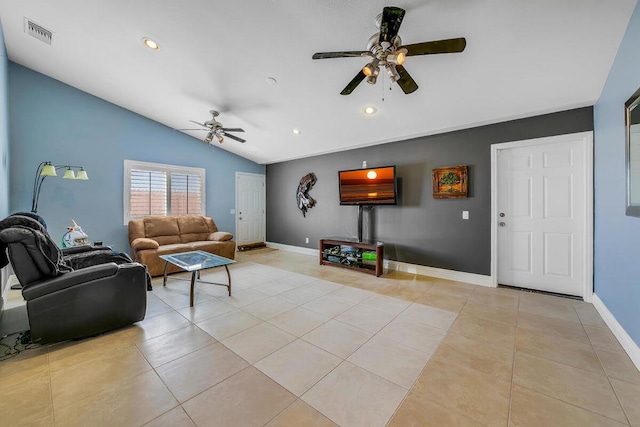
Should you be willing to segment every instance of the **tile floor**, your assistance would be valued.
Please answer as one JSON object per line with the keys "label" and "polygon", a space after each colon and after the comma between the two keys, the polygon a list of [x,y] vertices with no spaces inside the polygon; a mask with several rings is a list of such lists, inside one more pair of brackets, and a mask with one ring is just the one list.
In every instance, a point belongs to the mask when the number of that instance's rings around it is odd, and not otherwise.
{"label": "tile floor", "polygon": [[[317,264],[316,257],[265,249],[238,254],[238,263],[232,266],[233,297],[225,296],[225,288],[198,284],[195,307],[189,308],[188,283],[170,280],[165,289],[157,279],[148,299],[147,317],[141,323],[97,337],[32,349],[0,364],[0,385],[5,390],[0,401],[0,425],[112,426],[528,426],[640,426],[640,374],[592,306],[580,301],[501,288],[495,289],[396,272],[377,277]],[[24,308],[19,306],[6,311],[0,325],[3,331],[25,323]],[[207,279],[218,279],[224,271],[207,271]]]}

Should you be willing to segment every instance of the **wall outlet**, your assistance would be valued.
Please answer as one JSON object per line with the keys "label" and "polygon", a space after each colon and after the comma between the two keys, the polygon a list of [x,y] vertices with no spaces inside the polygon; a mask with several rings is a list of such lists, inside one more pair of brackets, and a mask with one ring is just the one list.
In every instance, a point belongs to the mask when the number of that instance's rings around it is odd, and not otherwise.
{"label": "wall outlet", "polygon": [[462,211],[462,219],[468,220],[469,218],[469,211]]}
{"label": "wall outlet", "polygon": [[236,213],[235,209],[230,209],[230,214],[232,214],[232,215]]}
{"label": "wall outlet", "polygon": [[305,243],[308,244],[309,242],[309,238],[307,238],[309,237],[305,238]]}

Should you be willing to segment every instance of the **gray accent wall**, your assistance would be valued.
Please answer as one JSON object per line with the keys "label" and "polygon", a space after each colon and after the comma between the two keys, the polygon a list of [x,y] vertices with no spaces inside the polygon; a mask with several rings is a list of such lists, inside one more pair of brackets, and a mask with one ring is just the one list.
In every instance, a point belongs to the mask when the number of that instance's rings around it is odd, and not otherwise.
{"label": "gray accent wall", "polygon": [[[364,212],[364,238],[385,242],[385,259],[420,265],[485,275],[490,275],[490,247],[491,173],[490,148],[492,144],[593,130],[593,107],[576,109],[453,132],[267,165],[267,241],[287,245],[317,249],[321,238],[331,236],[357,237],[357,206],[339,206],[338,171],[361,168],[365,160],[368,167],[396,165],[400,198],[397,206],[379,206]],[[431,172],[434,167],[468,165],[469,186],[467,199],[433,199],[432,194]],[[296,204],[296,191],[300,178],[313,171],[318,181],[309,193],[318,203],[308,211],[305,219]],[[461,213],[469,210],[469,220],[463,220]]]}

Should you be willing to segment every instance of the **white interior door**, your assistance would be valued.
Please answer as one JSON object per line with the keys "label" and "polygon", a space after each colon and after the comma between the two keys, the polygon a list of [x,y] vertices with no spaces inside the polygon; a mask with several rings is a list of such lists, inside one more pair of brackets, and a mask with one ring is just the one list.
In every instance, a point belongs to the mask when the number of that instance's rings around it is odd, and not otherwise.
{"label": "white interior door", "polygon": [[592,193],[590,160],[591,138],[590,134],[566,135],[517,143],[497,144],[495,153],[497,194],[496,210],[494,220],[497,224],[497,283],[507,285],[585,297],[590,291],[591,251]]}
{"label": "white interior door", "polygon": [[265,241],[266,229],[266,201],[265,175],[236,172],[236,227],[237,233],[236,240],[238,245],[243,245],[255,243],[261,243]]}

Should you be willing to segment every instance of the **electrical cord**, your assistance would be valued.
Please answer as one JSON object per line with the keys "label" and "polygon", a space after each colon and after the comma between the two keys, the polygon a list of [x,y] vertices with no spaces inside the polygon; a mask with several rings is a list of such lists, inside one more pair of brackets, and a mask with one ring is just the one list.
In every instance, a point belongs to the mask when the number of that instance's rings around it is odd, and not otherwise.
{"label": "electrical cord", "polygon": [[[0,362],[7,360],[15,356],[24,351],[41,347],[41,344],[34,344],[31,339],[30,330],[25,330],[12,333],[4,336],[0,338],[0,345],[4,348],[4,351],[0,350]],[[6,340],[15,335],[15,342],[11,345],[4,342]]]}

